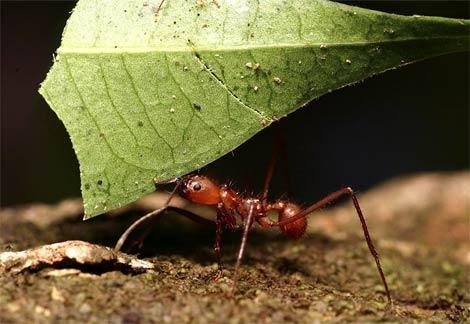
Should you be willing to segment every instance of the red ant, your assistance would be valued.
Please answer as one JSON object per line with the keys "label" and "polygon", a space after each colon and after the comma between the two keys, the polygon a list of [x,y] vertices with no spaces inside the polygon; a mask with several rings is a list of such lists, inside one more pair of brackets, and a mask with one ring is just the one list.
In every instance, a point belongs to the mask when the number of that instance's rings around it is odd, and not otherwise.
{"label": "red ant", "polygon": [[[263,228],[269,228],[278,227],[283,234],[292,239],[299,239],[305,233],[307,226],[307,216],[314,211],[321,208],[343,196],[350,196],[360,221],[368,247],[374,259],[386,293],[389,304],[392,304],[391,296],[380,262],[379,256],[373,244],[362,212],[355,193],[349,186],[334,192],[303,210],[297,205],[288,201],[278,200],[273,203],[269,203],[267,198],[275,164],[280,151],[276,149],[268,169],[261,198],[245,197],[239,194],[226,184],[220,185],[208,177],[202,175],[190,174],[179,179],[176,186],[163,207],[142,217],[129,227],[116,244],[115,251],[120,249],[132,230],[145,220],[168,209],[173,210],[197,222],[215,224],[216,234],[214,248],[218,259],[220,276],[221,266],[220,257],[222,233],[224,228],[233,229],[238,228],[236,214],[240,216],[243,226],[243,233],[233,276],[233,282],[229,297],[233,296],[237,286],[239,268],[242,260],[249,231],[255,221]],[[215,222],[208,220],[189,211],[169,206],[171,199],[177,192],[183,197],[195,203],[217,207],[217,216]],[[277,212],[278,220],[274,221],[268,217],[268,212]]]}

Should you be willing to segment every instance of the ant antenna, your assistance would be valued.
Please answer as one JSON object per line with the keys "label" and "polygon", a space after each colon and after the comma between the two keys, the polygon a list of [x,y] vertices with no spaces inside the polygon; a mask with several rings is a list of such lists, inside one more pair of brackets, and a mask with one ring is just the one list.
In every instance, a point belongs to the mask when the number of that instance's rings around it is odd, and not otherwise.
{"label": "ant antenna", "polygon": [[136,220],[120,237],[115,246],[114,251],[120,251],[123,245],[133,230],[142,223],[150,218],[159,214],[163,212],[168,208],[172,198],[173,198],[176,193],[182,182],[177,178],[170,181],[174,182],[177,181],[176,185],[170,194],[168,198],[161,208],[152,211]]}
{"label": "ant antenna", "polygon": [[156,185],[171,184],[179,181],[181,179],[178,177],[174,178],[173,178],[163,181],[159,182],[154,185]]}

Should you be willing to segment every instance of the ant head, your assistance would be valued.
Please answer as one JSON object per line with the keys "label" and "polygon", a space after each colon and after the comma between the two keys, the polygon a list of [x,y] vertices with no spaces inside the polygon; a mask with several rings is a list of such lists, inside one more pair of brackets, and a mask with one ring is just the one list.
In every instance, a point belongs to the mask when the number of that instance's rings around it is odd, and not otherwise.
{"label": "ant head", "polygon": [[195,175],[189,175],[182,178],[182,182],[180,186],[180,194],[185,198],[191,201],[199,204],[210,205],[214,205],[218,204],[221,200],[219,192],[221,191],[219,185],[214,182],[209,178],[205,176]]}

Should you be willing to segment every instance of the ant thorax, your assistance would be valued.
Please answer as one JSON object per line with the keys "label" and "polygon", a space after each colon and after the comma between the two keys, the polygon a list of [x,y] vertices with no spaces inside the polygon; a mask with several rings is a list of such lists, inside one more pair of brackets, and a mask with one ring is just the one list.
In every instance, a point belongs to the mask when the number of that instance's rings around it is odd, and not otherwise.
{"label": "ant thorax", "polygon": [[240,214],[243,218],[247,217],[250,212],[250,209],[253,208],[253,215],[255,220],[256,220],[267,215],[260,200],[259,199],[251,198],[247,198],[245,199],[241,199],[238,204],[236,208],[238,214]]}
{"label": "ant thorax", "polygon": [[236,210],[242,199],[238,194],[238,193],[231,189],[226,185],[223,185],[220,189],[219,193],[220,197],[220,201],[227,210]]}
{"label": "ant thorax", "polygon": [[233,190],[226,185],[223,185],[220,190],[220,196],[221,202],[226,210],[233,210],[237,212],[244,220],[250,211],[251,206],[253,205],[253,211],[255,220],[256,219],[265,215],[263,206],[259,199],[241,197],[238,193]]}

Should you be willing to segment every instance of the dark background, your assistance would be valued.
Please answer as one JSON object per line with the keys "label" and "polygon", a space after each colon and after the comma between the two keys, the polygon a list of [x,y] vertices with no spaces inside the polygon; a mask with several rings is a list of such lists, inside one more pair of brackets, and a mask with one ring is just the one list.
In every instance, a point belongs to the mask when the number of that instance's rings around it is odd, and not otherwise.
{"label": "dark background", "polygon": [[[469,167],[469,53],[459,53],[431,59],[380,75],[354,86],[338,90],[315,101],[279,122],[284,130],[290,177],[290,195],[298,202],[307,203],[343,185],[349,185],[362,191],[376,184],[396,176],[425,171],[461,170]],[[62,30],[75,1],[1,1],[1,206],[39,201],[49,202],[80,195],[79,168],[71,144],[63,125],[36,91],[52,63],[52,55],[59,46]],[[231,180],[243,189],[246,183],[260,184],[270,157],[274,132],[271,126],[230,154],[210,165],[203,171],[213,175],[222,181]],[[400,14],[433,15],[468,19],[469,6],[467,1],[342,1],[355,5]],[[282,181],[276,180],[277,194],[286,190],[279,188]]]}

